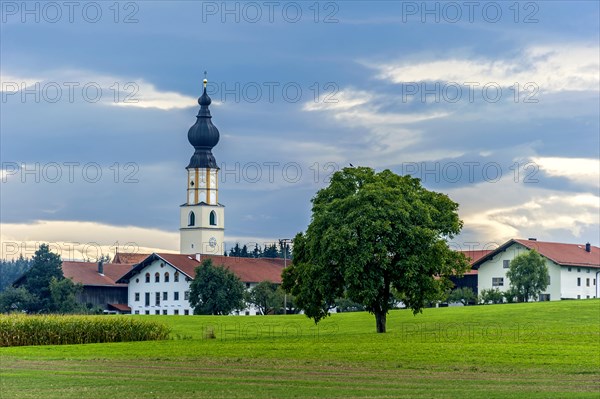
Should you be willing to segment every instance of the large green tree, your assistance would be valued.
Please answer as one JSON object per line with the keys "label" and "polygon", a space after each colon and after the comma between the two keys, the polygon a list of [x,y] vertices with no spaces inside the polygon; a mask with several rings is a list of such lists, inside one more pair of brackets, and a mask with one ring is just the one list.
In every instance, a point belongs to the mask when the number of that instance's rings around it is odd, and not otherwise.
{"label": "large green tree", "polygon": [[32,259],[32,267],[25,273],[18,286],[22,287],[35,297],[36,301],[33,302],[28,310],[31,312],[50,312],[54,311],[56,306],[53,301],[50,288],[50,284],[52,279],[60,280],[64,279],[62,268],[62,262],[60,256],[51,252],[47,244],[41,244],[39,248]]}
{"label": "large green tree", "polygon": [[516,257],[510,262],[509,269],[506,274],[510,282],[510,287],[514,290],[519,301],[526,302],[531,298],[535,300],[541,292],[545,291],[550,282],[547,265],[544,259],[536,250],[531,250]]}
{"label": "large green tree", "polygon": [[189,300],[195,314],[212,315],[226,315],[231,313],[232,311],[242,309],[244,305],[243,301],[245,288],[243,284],[237,276],[223,266],[214,266],[211,259],[207,259],[198,267],[195,270],[196,275],[190,286],[190,295]]}
{"label": "large green tree", "polygon": [[452,285],[448,276],[462,274],[470,267],[463,254],[449,248],[446,241],[461,231],[462,223],[457,214],[458,205],[443,194],[429,191],[422,187],[419,179],[397,175],[388,170],[377,173],[366,167],[345,168],[333,174],[330,185],[319,191],[312,200],[312,219],[306,233],[296,235],[294,242],[294,263],[283,272],[283,287],[295,295],[297,304],[306,314],[317,322],[328,315],[337,298],[344,297],[361,304],[375,316],[377,333],[386,332],[386,316],[394,301],[392,287],[402,296],[404,304],[416,314],[429,302],[441,299]]}

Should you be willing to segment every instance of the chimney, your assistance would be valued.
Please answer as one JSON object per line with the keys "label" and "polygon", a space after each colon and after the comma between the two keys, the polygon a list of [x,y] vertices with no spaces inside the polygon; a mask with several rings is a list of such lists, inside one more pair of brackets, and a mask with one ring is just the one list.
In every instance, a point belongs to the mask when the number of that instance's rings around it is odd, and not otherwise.
{"label": "chimney", "polygon": [[103,261],[101,260],[99,261],[98,262],[98,273],[101,275],[105,274],[103,272]]}
{"label": "chimney", "polygon": [[201,255],[200,253],[196,253],[195,255],[195,259],[199,262],[201,261]]}
{"label": "chimney", "polygon": [[529,241],[537,241],[537,238],[528,238]]}
{"label": "chimney", "polygon": [[588,242],[585,247],[586,252],[591,252],[591,244]]}

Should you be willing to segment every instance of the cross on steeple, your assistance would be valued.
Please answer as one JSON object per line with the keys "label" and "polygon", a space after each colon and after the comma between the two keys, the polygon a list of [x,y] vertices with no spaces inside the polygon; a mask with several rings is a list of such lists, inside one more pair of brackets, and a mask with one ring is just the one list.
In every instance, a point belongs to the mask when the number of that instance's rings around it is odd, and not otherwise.
{"label": "cross on steeple", "polygon": [[205,69],[204,74],[204,78],[203,83],[205,89],[207,85],[207,72]]}

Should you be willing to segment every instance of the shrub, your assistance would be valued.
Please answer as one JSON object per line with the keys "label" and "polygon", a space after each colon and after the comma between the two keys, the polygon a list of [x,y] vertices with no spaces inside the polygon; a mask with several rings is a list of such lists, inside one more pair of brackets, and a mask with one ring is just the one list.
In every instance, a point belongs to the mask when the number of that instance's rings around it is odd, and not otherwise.
{"label": "shrub", "polygon": [[503,303],[504,297],[503,293],[500,290],[496,288],[497,289],[485,289],[481,291],[480,296],[480,303],[485,305],[490,303],[495,304]]}
{"label": "shrub", "polygon": [[134,341],[157,340],[167,339],[170,332],[168,327],[159,323],[137,320],[129,317],[107,316],[75,316],[53,315],[36,315],[36,316],[13,314],[11,315],[0,315],[0,347],[11,346],[81,344]]}

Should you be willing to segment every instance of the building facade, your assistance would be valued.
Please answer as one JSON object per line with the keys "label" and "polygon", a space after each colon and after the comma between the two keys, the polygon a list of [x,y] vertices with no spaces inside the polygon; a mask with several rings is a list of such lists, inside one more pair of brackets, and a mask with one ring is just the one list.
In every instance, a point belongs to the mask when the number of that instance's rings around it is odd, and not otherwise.
{"label": "building facade", "polygon": [[[195,275],[195,270],[206,259],[211,259],[214,265],[221,265],[235,274],[245,285],[246,289],[251,289],[258,283],[262,281],[269,281],[281,285],[281,276],[284,266],[284,259],[256,258],[243,258],[214,255],[191,255],[155,253],[150,255],[120,278],[117,282],[128,285],[128,304],[132,314],[179,315],[190,315],[194,313],[189,300],[190,285]],[[235,313],[241,315],[255,315],[260,314],[259,310],[249,304],[245,309]]]}
{"label": "building facade", "polygon": [[513,259],[517,256],[531,250],[535,250],[540,253],[545,260],[549,272],[550,284],[537,300],[586,299],[599,297],[598,292],[598,278],[600,274],[600,249],[589,244],[581,245],[538,241],[534,239],[525,240],[519,239],[513,239],[504,244],[497,249],[484,256],[474,263],[473,267],[478,269],[478,290],[497,289],[505,293],[509,288],[510,282],[506,274]]}

